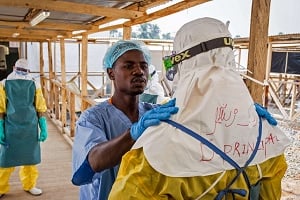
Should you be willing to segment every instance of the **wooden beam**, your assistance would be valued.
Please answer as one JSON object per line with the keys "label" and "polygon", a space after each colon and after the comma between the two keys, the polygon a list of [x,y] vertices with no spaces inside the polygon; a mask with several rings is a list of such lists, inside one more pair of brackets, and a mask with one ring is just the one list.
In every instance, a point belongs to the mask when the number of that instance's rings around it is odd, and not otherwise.
{"label": "wooden beam", "polygon": [[[171,0],[155,0],[157,1],[149,0],[140,1],[139,4],[133,4],[127,7],[126,6],[126,10],[130,10],[134,11],[136,10],[146,12],[147,9],[164,4],[170,1]],[[97,26],[111,22],[118,19],[119,18],[114,17],[110,17],[108,16],[104,18],[98,20],[93,23],[95,25],[99,25]]]}
{"label": "wooden beam", "polygon": [[[170,15],[188,8],[207,2],[212,0],[195,0],[189,1],[191,0],[188,0],[181,2],[160,10],[147,15],[142,15],[144,16],[134,19],[133,19],[127,22],[113,25],[109,26],[101,27],[97,30],[94,30],[88,31],[88,34],[110,30],[118,29],[120,28],[134,26],[134,25],[146,23],[165,16]],[[105,19],[97,22],[98,25],[103,25],[112,21],[112,18],[108,19]]]}
{"label": "wooden beam", "polygon": [[34,36],[31,37],[33,38],[21,38],[23,37],[19,38],[12,38],[11,36],[7,37],[3,36],[0,36],[0,41],[16,42],[45,42],[48,40],[45,38],[38,38]]}
{"label": "wooden beam", "polygon": [[129,19],[133,19],[139,17],[143,15],[143,12],[137,11],[130,11],[123,9],[113,8],[101,6],[84,4],[85,3],[77,3],[61,1],[51,0],[1,0],[0,5],[16,7],[34,8],[52,11],[58,11],[72,13],[85,14],[99,16],[107,16],[121,18]]}
{"label": "wooden beam", "polygon": [[18,32],[21,36],[22,34],[27,35],[33,35],[38,36],[51,37],[60,35],[64,36],[68,36],[65,31],[60,31],[46,30],[42,30],[24,29],[6,28],[4,29],[0,28],[1,34],[1,35],[8,34],[13,35],[11,34]]}
{"label": "wooden beam", "polygon": [[125,26],[131,26],[135,25],[152,21],[159,18],[173,14],[191,7],[205,3],[212,0],[186,0],[181,2],[180,2],[168,7],[144,16],[133,19],[131,21],[127,22],[124,23]]}
{"label": "wooden beam", "polygon": [[[250,39],[248,58],[248,69],[251,73],[247,72],[248,76],[249,76],[260,82],[264,82],[266,73],[267,56],[268,48],[268,29],[269,25],[270,5],[271,0],[253,0],[252,3],[251,19],[250,32]],[[261,104],[263,103],[264,87],[248,79],[246,83],[249,89],[251,95],[254,101]]]}
{"label": "wooden beam", "polygon": [[91,25],[85,25],[66,23],[54,23],[42,22],[33,27],[27,22],[17,22],[1,21],[0,19],[0,26],[7,26],[7,28],[13,27],[20,28],[29,28],[33,30],[37,29],[49,29],[66,31],[81,30],[89,30],[93,28],[93,26]]}
{"label": "wooden beam", "polygon": [[134,5],[127,7],[130,9],[142,9],[139,7],[142,7],[144,9],[148,9],[158,6],[165,4],[171,1],[169,0],[145,0],[143,1],[139,1],[141,2],[137,5],[138,4],[132,4]]}

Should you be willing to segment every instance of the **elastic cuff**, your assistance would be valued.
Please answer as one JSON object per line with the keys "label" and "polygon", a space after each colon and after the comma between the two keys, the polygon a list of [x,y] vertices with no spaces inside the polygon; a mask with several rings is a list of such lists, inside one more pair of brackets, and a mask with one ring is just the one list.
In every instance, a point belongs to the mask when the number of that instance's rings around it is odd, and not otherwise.
{"label": "elastic cuff", "polygon": [[74,174],[72,178],[72,182],[73,184],[78,186],[90,183],[92,182],[92,179],[95,173],[91,167],[89,163],[87,158],[86,158],[83,163],[80,167]]}

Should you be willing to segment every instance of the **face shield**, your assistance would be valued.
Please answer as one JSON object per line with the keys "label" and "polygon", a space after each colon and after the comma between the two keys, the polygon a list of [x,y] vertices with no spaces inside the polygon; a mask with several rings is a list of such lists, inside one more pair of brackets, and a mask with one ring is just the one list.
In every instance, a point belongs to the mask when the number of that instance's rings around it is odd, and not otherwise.
{"label": "face shield", "polygon": [[213,49],[224,47],[228,47],[233,48],[233,41],[231,37],[219,37],[221,38],[216,38],[199,44],[188,49],[177,54],[175,53],[177,52],[172,52],[172,55],[163,57],[163,62],[166,73],[166,77],[168,80],[173,81],[174,77],[178,70],[178,64],[185,60],[204,52],[206,52]]}
{"label": "face shield", "polygon": [[23,76],[28,75],[30,71],[31,70],[27,69],[16,67],[16,73]]}

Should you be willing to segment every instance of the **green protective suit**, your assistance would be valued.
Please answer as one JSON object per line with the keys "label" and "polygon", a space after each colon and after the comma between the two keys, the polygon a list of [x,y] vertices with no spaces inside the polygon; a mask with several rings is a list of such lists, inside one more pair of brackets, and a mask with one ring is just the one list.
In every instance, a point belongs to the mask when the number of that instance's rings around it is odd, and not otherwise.
{"label": "green protective suit", "polygon": [[40,147],[38,140],[38,118],[36,110],[34,105],[35,89],[35,85],[34,81],[28,80],[19,80],[7,80],[5,84],[5,89],[7,100],[7,108],[4,125],[6,146],[0,144],[0,167],[6,168],[7,167],[12,167],[26,165],[33,165],[37,164],[41,162]]}
{"label": "green protective suit", "polygon": [[157,102],[158,95],[155,95],[143,93],[143,95],[142,93],[139,97],[139,100],[142,102],[146,102],[156,104]]}

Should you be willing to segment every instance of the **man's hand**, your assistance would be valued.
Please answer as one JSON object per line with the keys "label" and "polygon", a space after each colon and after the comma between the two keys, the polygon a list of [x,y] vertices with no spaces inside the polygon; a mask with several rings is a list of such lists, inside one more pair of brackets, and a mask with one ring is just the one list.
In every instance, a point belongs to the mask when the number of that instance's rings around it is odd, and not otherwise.
{"label": "man's hand", "polygon": [[145,130],[147,128],[151,126],[159,125],[160,121],[168,119],[172,116],[170,115],[177,113],[179,108],[175,106],[176,99],[172,99],[174,100],[171,100],[167,103],[152,109],[148,111],[142,116],[140,120],[132,125],[130,131],[131,136],[133,140],[137,140],[142,134]]}

